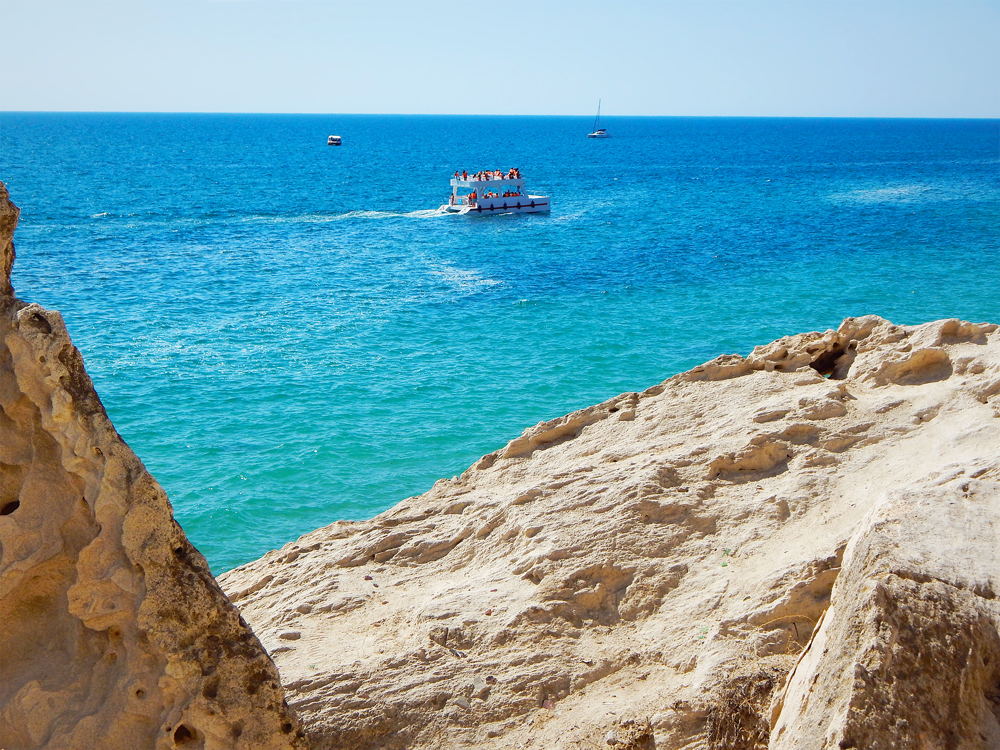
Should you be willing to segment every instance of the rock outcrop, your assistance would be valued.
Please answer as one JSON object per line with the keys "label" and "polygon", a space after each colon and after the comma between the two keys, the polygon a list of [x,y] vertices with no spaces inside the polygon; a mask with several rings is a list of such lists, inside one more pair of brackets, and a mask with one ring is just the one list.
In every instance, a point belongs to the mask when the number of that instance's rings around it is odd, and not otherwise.
{"label": "rock outcrop", "polygon": [[0,618],[3,640],[0,650],[0,746],[8,750],[154,749],[303,749],[308,747],[295,713],[287,708],[276,668],[175,521],[165,493],[113,429],[59,314],[16,299],[9,279],[14,259],[13,234],[19,213],[0,182],[0,517]]}
{"label": "rock outcrop", "polygon": [[845,320],[838,330],[787,337],[742,356],[726,355],[652,387],[536,426],[463,472],[367,522],[337,522],[221,577],[221,583],[272,652],[282,676],[174,521],[166,496],[111,426],[59,315],[15,299],[10,283],[17,212],[0,183],[0,621],[0,748],[105,748],[293,750],[322,749],[585,748],[684,750],[946,748],[976,750],[1000,746],[1000,329],[951,319],[908,328],[872,316]]}
{"label": "rock outcrop", "polygon": [[895,490],[882,497],[850,540],[828,610],[773,708],[771,748],[856,748],[933,747],[1000,748],[1000,606],[994,588],[1000,577],[1000,494],[996,466],[971,464],[962,472],[951,471]]}
{"label": "rock outcrop", "polygon": [[766,748],[983,748],[1000,746],[1000,611],[997,606],[1000,499],[1000,337],[997,326],[949,320],[906,328],[872,316],[846,320],[837,331],[787,337],[744,356],[725,356],[657,385],[537,426],[453,478],[367,522],[337,522],[221,577],[221,582],[276,659],[289,695],[317,748]]}

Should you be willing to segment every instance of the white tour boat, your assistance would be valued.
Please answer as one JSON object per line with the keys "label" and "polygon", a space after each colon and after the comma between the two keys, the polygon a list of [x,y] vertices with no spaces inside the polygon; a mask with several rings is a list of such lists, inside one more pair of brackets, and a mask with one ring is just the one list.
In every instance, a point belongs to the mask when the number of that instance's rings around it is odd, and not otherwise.
{"label": "white tour boat", "polygon": [[329,135],[327,145],[331,145],[340,146],[342,142],[341,136],[337,135]]}
{"label": "white tour boat", "polygon": [[594,124],[594,130],[586,136],[589,138],[609,138],[610,136],[605,128],[599,127],[601,102],[599,99],[599,104]]}
{"label": "white tour boat", "polygon": [[550,211],[550,201],[548,196],[528,194],[525,185],[525,180],[520,177],[509,177],[504,174],[495,172],[485,174],[453,177],[451,181],[452,191],[449,202],[440,208],[445,211],[460,214],[487,215],[510,213],[533,213]]}

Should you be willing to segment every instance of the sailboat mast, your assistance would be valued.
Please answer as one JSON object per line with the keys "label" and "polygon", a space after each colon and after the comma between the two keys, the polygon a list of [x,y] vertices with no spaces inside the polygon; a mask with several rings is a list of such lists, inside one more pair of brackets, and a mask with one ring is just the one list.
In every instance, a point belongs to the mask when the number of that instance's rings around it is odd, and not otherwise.
{"label": "sailboat mast", "polygon": [[601,101],[599,98],[599,104],[597,112],[595,119],[594,127],[593,128],[594,132],[597,132],[599,123],[600,112],[601,106]]}

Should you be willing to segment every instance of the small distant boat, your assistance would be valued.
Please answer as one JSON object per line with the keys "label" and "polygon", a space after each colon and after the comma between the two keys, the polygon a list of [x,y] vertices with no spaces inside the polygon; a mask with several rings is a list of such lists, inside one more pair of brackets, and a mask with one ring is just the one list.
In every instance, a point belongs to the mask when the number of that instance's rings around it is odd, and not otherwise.
{"label": "small distant boat", "polygon": [[610,136],[605,128],[599,127],[601,102],[599,99],[599,104],[592,132],[587,135],[588,138],[609,138]]}
{"label": "small distant boat", "polygon": [[328,138],[327,145],[336,146],[342,145],[342,141],[341,136],[337,135],[330,135]]}
{"label": "small distant boat", "polygon": [[449,198],[449,203],[441,206],[440,210],[456,214],[491,215],[509,213],[534,213],[550,211],[550,201],[548,196],[528,194],[525,187],[525,181],[515,169],[507,173],[492,171],[482,172],[477,175],[457,174],[451,180],[452,192]]}

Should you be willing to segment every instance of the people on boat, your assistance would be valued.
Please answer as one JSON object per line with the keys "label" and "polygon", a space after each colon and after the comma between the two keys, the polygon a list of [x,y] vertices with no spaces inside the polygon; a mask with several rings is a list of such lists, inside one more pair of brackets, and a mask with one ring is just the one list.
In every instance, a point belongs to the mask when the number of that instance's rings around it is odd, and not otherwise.
{"label": "people on boat", "polygon": [[[485,181],[511,179],[520,179],[522,176],[519,169],[515,167],[512,167],[505,172],[502,170],[482,170],[471,175],[472,181]],[[456,180],[460,176],[462,180],[468,181],[470,176],[467,170],[462,170],[460,174],[457,170],[455,174]]]}
{"label": "people on boat", "polygon": [[[548,212],[550,208],[547,196],[530,195],[523,183],[523,176],[519,168],[513,166],[507,170],[481,170],[471,174],[466,170],[454,173],[462,177],[454,181],[452,193],[447,204],[441,206],[441,210],[451,213],[466,214],[471,212],[475,215],[489,215],[493,212],[509,213],[518,212]],[[458,194],[467,191],[465,195]]]}
{"label": "people on boat", "polygon": [[[480,193],[477,189],[465,196],[461,196],[454,192],[449,198],[449,206],[468,206],[476,209],[479,199],[518,198],[525,196],[521,186],[511,186],[501,191],[497,190],[485,190]],[[520,170],[514,166],[506,171],[500,170],[484,170],[471,174],[467,170],[455,171],[455,177],[464,181],[478,182],[512,180],[518,179],[522,177]]]}

